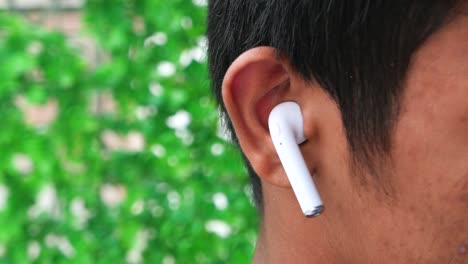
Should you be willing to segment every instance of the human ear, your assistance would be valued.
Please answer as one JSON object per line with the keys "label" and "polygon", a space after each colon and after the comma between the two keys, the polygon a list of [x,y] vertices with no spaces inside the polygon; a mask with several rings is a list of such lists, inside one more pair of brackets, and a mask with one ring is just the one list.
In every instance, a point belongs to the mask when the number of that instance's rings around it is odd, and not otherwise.
{"label": "human ear", "polygon": [[303,101],[300,97],[304,95],[304,85],[293,72],[287,61],[279,56],[274,48],[268,47],[258,47],[242,53],[231,65],[226,74],[223,82],[222,93],[224,104],[231,120],[241,148],[255,171],[262,180],[279,187],[291,187],[290,183],[285,173],[272,141],[268,128],[268,117],[273,108],[282,102],[291,101],[296,102]]}

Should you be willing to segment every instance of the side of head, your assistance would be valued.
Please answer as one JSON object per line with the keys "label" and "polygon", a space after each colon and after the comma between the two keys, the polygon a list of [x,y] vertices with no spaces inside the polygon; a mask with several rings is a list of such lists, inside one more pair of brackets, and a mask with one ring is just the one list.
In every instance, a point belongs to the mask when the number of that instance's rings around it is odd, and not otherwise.
{"label": "side of head", "polygon": [[[227,128],[231,130],[233,140],[241,148],[251,175],[256,200],[263,217],[262,233],[272,236],[276,232],[288,232],[288,228],[274,228],[286,222],[295,222],[289,229],[302,228],[301,232],[314,234],[315,247],[324,242],[323,252],[333,252],[336,262],[346,260],[350,263],[382,263],[382,256],[388,256],[388,263],[419,261],[423,263],[457,261],[462,264],[463,250],[467,244],[468,150],[468,80],[468,21],[466,17],[466,1],[329,1],[275,0],[268,1],[212,0],[209,4],[208,30],[210,71],[213,82],[213,90],[218,100]],[[275,106],[288,100],[300,105],[304,120],[304,133],[308,141],[300,147],[327,209],[323,216],[308,221],[304,220],[271,140],[267,123],[268,115]]]}

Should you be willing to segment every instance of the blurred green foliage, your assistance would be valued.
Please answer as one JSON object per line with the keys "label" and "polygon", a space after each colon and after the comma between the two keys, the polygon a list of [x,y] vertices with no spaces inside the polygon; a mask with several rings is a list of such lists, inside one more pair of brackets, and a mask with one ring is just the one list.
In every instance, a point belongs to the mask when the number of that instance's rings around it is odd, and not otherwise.
{"label": "blurred green foliage", "polygon": [[0,263],[249,263],[256,235],[257,215],[251,203],[247,178],[238,154],[223,137],[214,103],[210,96],[205,54],[206,42],[204,35],[206,10],[203,1],[123,0],[93,0],[86,3],[82,12],[85,28],[81,37],[92,39],[102,54],[92,61],[63,33],[49,31],[28,23],[19,15],[12,13],[0,13],[0,110],[2,122],[0,133]]}

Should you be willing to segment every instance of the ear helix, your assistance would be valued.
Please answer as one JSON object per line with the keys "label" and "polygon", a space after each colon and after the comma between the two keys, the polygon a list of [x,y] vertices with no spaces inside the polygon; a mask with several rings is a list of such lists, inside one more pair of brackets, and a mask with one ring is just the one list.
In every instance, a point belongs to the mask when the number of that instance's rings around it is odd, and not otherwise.
{"label": "ear helix", "polygon": [[269,116],[268,123],[271,137],[274,145],[284,169],[293,189],[302,211],[306,217],[314,217],[320,215],[324,209],[321,199],[310,174],[298,145],[302,143],[306,140],[303,130],[303,119],[299,105],[293,102],[285,102],[276,106],[271,112]]}

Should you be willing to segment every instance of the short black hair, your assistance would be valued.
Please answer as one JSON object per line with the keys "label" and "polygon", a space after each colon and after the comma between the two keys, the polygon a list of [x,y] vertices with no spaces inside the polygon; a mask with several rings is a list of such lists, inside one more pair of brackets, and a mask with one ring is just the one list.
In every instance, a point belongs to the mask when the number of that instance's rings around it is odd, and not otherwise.
{"label": "short black hair", "polygon": [[[374,171],[374,158],[388,154],[391,147],[391,131],[398,116],[403,83],[412,55],[430,35],[448,21],[459,1],[451,0],[428,1],[424,0],[353,0],[349,1],[327,0],[210,0],[208,7],[208,58],[213,92],[217,100],[224,124],[231,133],[232,141],[239,145],[221,97],[221,88],[225,73],[233,61],[244,52],[257,46],[270,46],[276,48],[280,56],[284,56],[305,81],[318,83],[336,102],[340,110],[353,163]],[[257,207],[261,210],[263,205],[261,183],[244,154],[244,159],[250,175]]]}

